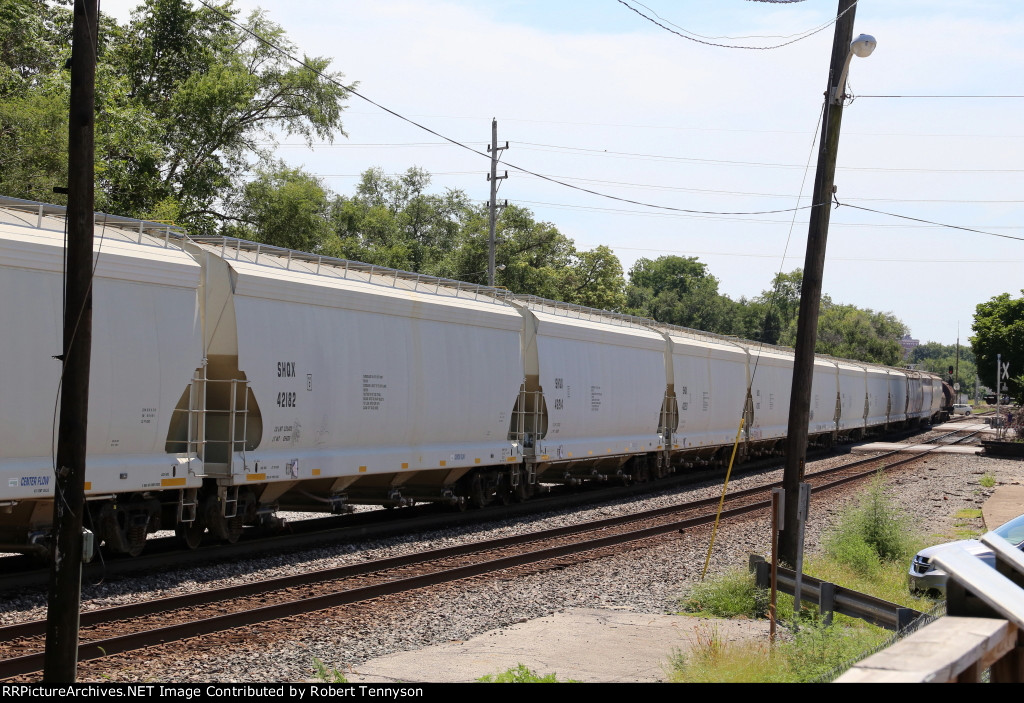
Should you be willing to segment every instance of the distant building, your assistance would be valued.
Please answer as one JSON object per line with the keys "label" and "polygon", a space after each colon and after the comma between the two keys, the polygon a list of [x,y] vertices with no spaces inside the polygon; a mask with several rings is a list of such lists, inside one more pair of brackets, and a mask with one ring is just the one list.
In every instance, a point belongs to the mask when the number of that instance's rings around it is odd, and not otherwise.
{"label": "distant building", "polygon": [[903,349],[903,359],[907,358],[912,350],[916,347],[920,345],[920,340],[911,338],[910,334],[906,334],[898,341]]}

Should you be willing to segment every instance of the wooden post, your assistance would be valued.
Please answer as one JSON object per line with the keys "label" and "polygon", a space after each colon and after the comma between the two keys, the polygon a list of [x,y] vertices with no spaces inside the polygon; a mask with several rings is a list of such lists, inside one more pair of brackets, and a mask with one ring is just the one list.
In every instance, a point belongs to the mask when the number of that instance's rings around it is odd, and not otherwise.
{"label": "wooden post", "polygon": [[94,198],[94,84],[97,43],[98,0],[74,0],[70,95],[66,279],[60,417],[57,449],[54,509],[54,533],[48,601],[44,680],[49,683],[70,683],[76,680],[83,545],[84,490],[92,315],[91,281],[93,268]]}
{"label": "wooden post", "polygon": [[[790,505],[797,506],[799,485],[803,481],[808,439],[809,413],[823,272],[842,113],[842,100],[833,105],[832,94],[842,94],[845,86],[836,86],[850,51],[857,0],[839,0],[831,61],[825,97],[825,112],[814,187],[802,284],[787,434],[784,485]],[[780,545],[780,556],[789,565],[796,565],[799,539],[796,509],[787,515]]]}

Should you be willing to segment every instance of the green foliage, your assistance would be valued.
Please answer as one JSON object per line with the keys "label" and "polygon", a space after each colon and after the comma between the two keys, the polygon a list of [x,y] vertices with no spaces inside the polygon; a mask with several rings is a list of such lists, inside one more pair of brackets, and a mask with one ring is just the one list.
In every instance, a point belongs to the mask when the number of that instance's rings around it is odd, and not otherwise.
{"label": "green foliage", "polygon": [[829,557],[852,568],[856,572],[864,576],[870,576],[880,572],[885,562],[904,562],[914,553],[916,544],[908,518],[899,511],[888,496],[882,476],[878,475],[874,479],[871,487],[855,508],[845,513],[837,527],[825,540],[825,551]]}
{"label": "green foliage", "polygon": [[[889,365],[899,365],[902,359],[902,349],[898,341],[907,331],[906,326],[891,314],[878,312],[849,305],[833,303],[827,296],[823,296],[819,314],[816,352],[839,357]],[[787,345],[794,345],[796,337],[796,320],[794,319],[789,328],[780,338],[780,342]]]}
{"label": "green foliage", "polygon": [[[477,679],[478,682],[491,683],[561,683],[557,678],[556,674],[539,675],[521,663],[515,667],[494,675],[486,675]],[[567,683],[577,683],[579,682],[571,679],[564,682]]]}
{"label": "green foliage", "polygon": [[630,271],[626,295],[628,307],[638,315],[650,317],[660,322],[706,331],[727,334],[733,333],[736,314],[736,303],[718,292],[719,280],[709,273],[706,265],[694,257],[664,256],[654,260],[639,258]]}
{"label": "green foliage", "polygon": [[812,621],[804,622],[798,631],[771,647],[765,642],[723,642],[716,628],[697,629],[689,651],[675,650],[670,657],[668,677],[671,682],[688,683],[757,683],[812,682],[831,679],[849,664],[886,641],[890,635],[885,630],[837,616],[837,623],[831,627]]}
{"label": "green foliage", "polygon": [[959,348],[959,363],[957,359],[957,345],[943,345],[936,342],[928,342],[914,348],[908,356],[907,363],[919,365],[921,369],[937,374],[948,379],[953,368],[953,382],[958,382],[962,393],[972,392],[977,378],[977,370],[974,362],[975,358],[971,348],[965,344]]}
{"label": "green foliage", "polygon": [[795,324],[799,311],[802,283],[802,269],[798,268],[789,273],[778,273],[773,279],[771,289],[762,291],[761,295],[749,303],[750,307],[757,312],[752,321],[756,327],[748,330],[748,338],[773,344],[778,344],[782,334]]}
{"label": "green foliage", "polygon": [[768,615],[769,598],[768,590],[756,587],[753,574],[745,570],[735,570],[715,578],[695,584],[680,604],[683,611],[688,613],[718,617],[739,617],[760,618]]}
{"label": "green foliage", "polygon": [[827,680],[836,675],[890,638],[890,634],[881,628],[868,625],[862,622],[836,616],[845,622],[827,626],[820,622],[802,622],[801,627],[793,635],[793,640],[782,645],[782,653],[793,681],[803,683]]}
{"label": "green foliage", "polygon": [[1003,382],[1003,388],[1020,402],[1024,402],[1024,296],[1014,300],[1008,292],[977,305],[972,328],[975,334],[970,338],[972,349],[976,358],[978,372],[981,382],[993,389],[996,389],[996,373],[997,355],[1001,354],[1003,364],[1009,363],[1010,379]]}
{"label": "green foliage", "polygon": [[[235,200],[253,163],[266,159],[276,132],[326,140],[341,132],[341,105],[347,91],[337,83],[341,74],[325,74],[334,81],[318,77],[327,70],[328,59],[304,58],[309,67],[295,67],[277,51],[225,20],[221,13],[236,19],[239,13],[229,0],[211,9],[174,0],[145,0],[124,27],[101,15],[96,80],[96,150],[97,208],[128,216],[147,217],[170,212],[196,233],[211,233],[225,215],[221,204]],[[66,150],[69,74],[64,67],[70,41],[71,13],[69,8],[35,0],[0,0],[0,99],[0,186],[6,194],[51,202],[53,185],[66,185]],[[244,21],[244,26],[295,54],[296,50],[279,27],[257,10]]]}
{"label": "green foliage", "polygon": [[326,683],[348,683],[347,678],[340,672],[336,669],[330,669],[318,658],[314,658],[314,667],[317,680]]}
{"label": "green foliage", "polygon": [[695,627],[690,648],[686,651],[679,649],[674,650],[669,658],[667,675],[670,682],[683,683],[733,683],[756,682],[785,682],[789,680],[784,658],[764,642],[727,643],[723,641],[717,627]]}
{"label": "green foliage", "polygon": [[996,479],[994,475],[990,473],[986,473],[979,479],[979,483],[982,487],[987,488],[993,488],[996,484]]}
{"label": "green foliage", "polygon": [[224,233],[277,246],[315,253],[322,252],[329,244],[333,234],[327,217],[330,205],[327,192],[318,179],[299,169],[288,168],[282,163],[258,169],[256,178],[244,186],[238,203],[231,209],[236,223],[223,228]]}

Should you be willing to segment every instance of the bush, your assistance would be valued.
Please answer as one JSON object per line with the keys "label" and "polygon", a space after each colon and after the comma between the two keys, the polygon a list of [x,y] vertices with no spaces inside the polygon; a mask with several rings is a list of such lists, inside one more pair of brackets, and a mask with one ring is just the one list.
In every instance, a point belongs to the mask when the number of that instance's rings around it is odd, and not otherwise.
{"label": "bush", "polygon": [[869,575],[878,571],[883,562],[905,561],[914,553],[917,540],[913,533],[910,520],[894,505],[886,493],[884,483],[880,474],[875,477],[868,492],[854,509],[846,513],[834,531],[826,538],[825,547],[826,554],[837,561],[849,566],[862,575]]}
{"label": "bush", "polygon": [[768,617],[769,595],[767,590],[756,587],[753,574],[742,570],[735,570],[713,580],[696,584],[685,598],[679,603],[684,612],[725,618],[743,616],[754,618]]}

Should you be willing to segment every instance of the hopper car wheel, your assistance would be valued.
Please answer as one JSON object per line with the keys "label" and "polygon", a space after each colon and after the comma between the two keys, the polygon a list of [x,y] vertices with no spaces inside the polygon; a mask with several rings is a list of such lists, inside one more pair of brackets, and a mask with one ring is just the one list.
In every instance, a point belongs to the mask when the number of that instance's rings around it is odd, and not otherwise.
{"label": "hopper car wheel", "polygon": [[126,542],[127,548],[126,552],[129,556],[134,557],[139,556],[145,547],[147,531],[146,525],[132,525],[126,531]]}
{"label": "hopper car wheel", "polygon": [[498,504],[502,506],[506,506],[510,504],[514,501],[513,489],[510,484],[510,478],[508,474],[500,472],[497,476],[497,486],[495,494],[495,499]]}
{"label": "hopper car wheel", "polygon": [[197,549],[200,545],[207,528],[198,519],[188,523],[180,523],[176,526],[175,531],[176,535],[183,544],[189,549]]}
{"label": "hopper car wheel", "polygon": [[632,470],[631,475],[636,483],[644,483],[651,479],[646,457],[635,457],[632,461]]}
{"label": "hopper car wheel", "polygon": [[483,508],[488,502],[485,495],[483,476],[479,473],[475,473],[472,478],[470,485],[469,498],[473,507],[478,508]]}
{"label": "hopper car wheel", "polygon": [[221,504],[216,495],[210,495],[205,499],[203,514],[210,532],[214,537],[230,544],[236,543],[241,536],[244,525],[244,515],[240,504],[235,517],[228,518],[223,515]]}

